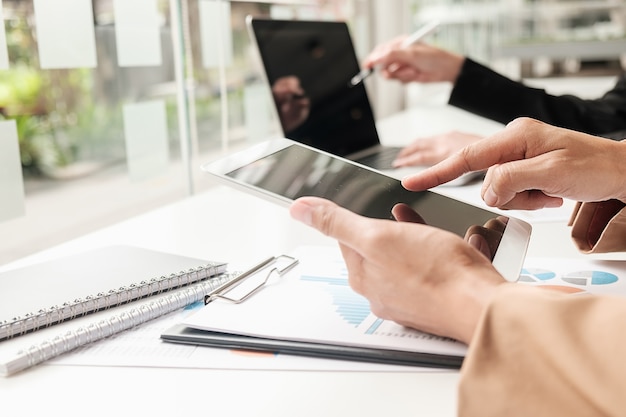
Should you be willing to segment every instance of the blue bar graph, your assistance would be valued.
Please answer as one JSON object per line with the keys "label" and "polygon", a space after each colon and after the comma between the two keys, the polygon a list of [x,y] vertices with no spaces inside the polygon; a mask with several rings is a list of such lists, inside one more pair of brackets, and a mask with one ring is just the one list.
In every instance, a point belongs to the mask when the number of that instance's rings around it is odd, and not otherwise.
{"label": "blue bar graph", "polygon": [[303,275],[300,280],[323,284],[327,284],[325,290],[333,297],[333,303],[336,307],[336,311],[342,319],[353,326],[357,327],[371,314],[369,303],[367,299],[354,292],[349,286],[347,278],[339,277],[333,277],[311,276]]}
{"label": "blue bar graph", "polygon": [[319,274],[301,275],[300,280],[319,286],[322,290],[331,296],[333,306],[337,315],[346,323],[359,329],[363,334],[373,336],[407,338],[425,340],[444,340],[443,338],[404,327],[392,321],[386,320],[372,316],[369,301],[364,297],[353,291],[349,285],[347,274],[340,273],[336,275],[326,274],[328,275]]}

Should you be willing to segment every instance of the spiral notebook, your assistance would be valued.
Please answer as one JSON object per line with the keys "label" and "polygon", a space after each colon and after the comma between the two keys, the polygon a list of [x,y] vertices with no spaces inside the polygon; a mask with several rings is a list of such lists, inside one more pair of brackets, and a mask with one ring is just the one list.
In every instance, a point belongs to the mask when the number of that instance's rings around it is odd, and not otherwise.
{"label": "spiral notebook", "polygon": [[0,341],[12,338],[79,317],[199,282],[225,272],[227,264],[223,262],[209,261],[135,247],[119,245],[105,247],[58,259],[0,273]]}
{"label": "spiral notebook", "polygon": [[227,283],[236,276],[236,273],[225,273],[158,295],[150,296],[144,299],[129,304],[121,305],[61,323],[57,325],[26,334],[21,337],[7,340],[0,344],[0,376],[9,376],[80,347],[112,336],[188,306],[201,301],[206,294]]}

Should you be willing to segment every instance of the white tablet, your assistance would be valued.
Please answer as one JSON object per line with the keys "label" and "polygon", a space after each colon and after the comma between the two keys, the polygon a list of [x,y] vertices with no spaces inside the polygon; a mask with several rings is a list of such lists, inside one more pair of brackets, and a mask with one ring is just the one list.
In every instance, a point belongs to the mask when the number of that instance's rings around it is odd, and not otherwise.
{"label": "white tablet", "polygon": [[316,196],[328,199],[356,213],[373,218],[392,219],[391,209],[398,203],[405,203],[415,210],[428,224],[457,234],[463,238],[470,227],[486,229],[482,226],[496,222],[499,228],[498,233],[489,233],[493,265],[508,281],[516,281],[521,271],[531,233],[531,225],[519,219],[509,217],[430,191],[412,192],[405,189],[399,180],[367,167],[348,160],[288,139],[281,138],[269,140],[203,165],[202,170],[222,182],[276,203],[287,206],[294,200],[302,196]]}

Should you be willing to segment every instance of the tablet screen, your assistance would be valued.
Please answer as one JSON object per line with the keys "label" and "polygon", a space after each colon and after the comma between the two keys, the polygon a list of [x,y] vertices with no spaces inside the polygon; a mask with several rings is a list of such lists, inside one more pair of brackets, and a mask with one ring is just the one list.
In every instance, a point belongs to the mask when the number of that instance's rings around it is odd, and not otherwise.
{"label": "tablet screen", "polygon": [[314,196],[326,198],[356,213],[369,217],[385,219],[394,219],[390,211],[397,203],[404,203],[412,207],[429,224],[464,236],[470,226],[484,224],[498,215],[494,213],[430,191],[414,192],[406,190],[401,184],[399,180],[324,153],[320,153],[303,146],[291,145],[225,174],[239,182],[262,189],[291,200],[304,196]]}

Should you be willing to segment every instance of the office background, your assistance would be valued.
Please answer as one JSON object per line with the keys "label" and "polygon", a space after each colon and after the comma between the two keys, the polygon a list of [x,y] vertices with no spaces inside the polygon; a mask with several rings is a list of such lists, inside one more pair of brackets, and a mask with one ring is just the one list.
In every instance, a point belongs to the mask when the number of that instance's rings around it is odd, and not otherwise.
{"label": "office background", "polygon": [[[436,18],[442,25],[430,42],[470,56],[507,74],[557,93],[574,93],[589,97],[599,96],[626,65],[626,4],[621,0],[539,1],[515,0],[466,1],[452,0],[299,0],[271,1],[170,0],[1,0],[0,61],[0,237],[0,265],[132,216],[193,195],[213,184],[198,169],[201,163],[224,152],[258,141],[279,131],[272,116],[270,99],[246,32],[244,18],[247,14],[288,19],[337,19],[349,22],[359,56],[364,57],[373,46]],[[404,86],[372,78],[367,86],[377,117],[383,118],[413,105],[445,101],[450,85]]]}

